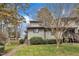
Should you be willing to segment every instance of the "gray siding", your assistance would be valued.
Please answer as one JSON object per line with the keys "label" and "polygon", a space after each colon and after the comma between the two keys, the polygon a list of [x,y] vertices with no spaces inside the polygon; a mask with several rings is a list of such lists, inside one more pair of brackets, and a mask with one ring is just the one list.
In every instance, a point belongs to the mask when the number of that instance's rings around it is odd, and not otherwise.
{"label": "gray siding", "polygon": [[32,38],[33,37],[42,37],[44,40],[44,30],[42,29],[40,29],[38,33],[34,33],[33,30],[33,29],[29,30],[28,31],[28,39]]}

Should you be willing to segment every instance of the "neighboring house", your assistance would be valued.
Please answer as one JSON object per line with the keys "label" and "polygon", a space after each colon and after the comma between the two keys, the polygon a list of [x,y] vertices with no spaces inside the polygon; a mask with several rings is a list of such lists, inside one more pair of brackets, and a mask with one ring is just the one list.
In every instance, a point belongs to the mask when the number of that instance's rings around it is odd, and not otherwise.
{"label": "neighboring house", "polygon": [[[44,39],[56,39],[54,35],[54,31],[53,34],[51,28],[46,28],[42,26],[41,27],[41,22],[39,21],[30,21],[30,23],[27,29],[27,39],[29,40],[33,37],[42,37]],[[65,34],[67,32],[72,33],[70,34],[75,33],[79,33],[78,30],[79,32],[79,25],[75,23],[77,22],[73,21],[78,18],[73,17],[69,18],[65,17],[67,18],[61,18],[63,19],[62,24],[60,27],[61,29],[64,28],[66,29],[66,32],[63,33]],[[53,29],[56,28],[56,24],[52,24],[52,27]],[[67,19],[68,21],[69,22],[67,26],[65,26],[63,25],[67,23],[64,22],[66,22]]]}

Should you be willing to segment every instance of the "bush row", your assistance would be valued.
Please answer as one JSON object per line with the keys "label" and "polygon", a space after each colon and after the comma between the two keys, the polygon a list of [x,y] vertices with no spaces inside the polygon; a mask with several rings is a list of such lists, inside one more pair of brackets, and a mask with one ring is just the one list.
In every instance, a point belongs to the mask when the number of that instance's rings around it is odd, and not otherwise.
{"label": "bush row", "polygon": [[0,43],[0,56],[4,53],[5,49],[4,51],[5,48],[5,45],[2,43]]}
{"label": "bush row", "polygon": [[18,43],[23,44],[25,40],[23,39],[22,39],[18,41],[20,42]]}
{"label": "bush row", "polygon": [[52,39],[43,39],[40,37],[32,37],[30,40],[30,44],[36,45],[37,44],[56,44],[56,40]]}

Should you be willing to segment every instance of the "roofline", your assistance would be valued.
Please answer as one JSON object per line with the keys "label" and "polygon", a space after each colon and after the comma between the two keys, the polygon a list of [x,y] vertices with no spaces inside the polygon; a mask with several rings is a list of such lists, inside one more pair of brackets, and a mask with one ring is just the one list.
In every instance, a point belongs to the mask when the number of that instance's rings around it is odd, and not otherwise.
{"label": "roofline", "polygon": [[27,29],[39,28],[43,28],[44,30],[44,27],[28,27]]}
{"label": "roofline", "polygon": [[39,21],[33,20],[35,21],[30,21],[30,23],[41,23],[41,21]]}
{"label": "roofline", "polygon": [[[39,27],[27,27],[27,29],[36,29],[34,28],[43,29],[51,29],[51,28]],[[55,28],[78,28],[76,27],[52,27],[52,29]]]}
{"label": "roofline", "polygon": [[39,27],[29,27],[26,29],[51,29],[51,28]]}

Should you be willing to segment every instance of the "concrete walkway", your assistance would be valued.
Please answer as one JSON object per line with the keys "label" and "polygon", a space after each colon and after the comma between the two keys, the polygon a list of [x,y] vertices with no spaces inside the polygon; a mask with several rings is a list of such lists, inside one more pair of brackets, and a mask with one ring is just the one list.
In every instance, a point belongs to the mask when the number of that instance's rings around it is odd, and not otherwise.
{"label": "concrete walkway", "polygon": [[18,49],[23,47],[24,46],[26,45],[24,44],[22,45],[20,45],[15,48],[9,52],[3,55],[4,56],[15,56],[15,54]]}

